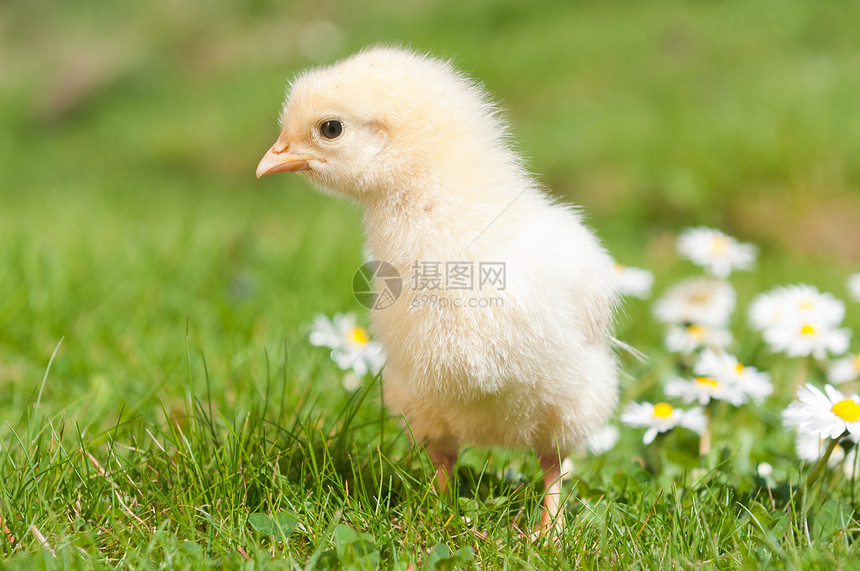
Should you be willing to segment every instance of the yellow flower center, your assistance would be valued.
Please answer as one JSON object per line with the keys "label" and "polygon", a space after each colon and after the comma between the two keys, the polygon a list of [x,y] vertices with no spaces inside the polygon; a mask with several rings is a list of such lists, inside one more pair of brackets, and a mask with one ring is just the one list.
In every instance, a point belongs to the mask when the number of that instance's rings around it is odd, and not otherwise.
{"label": "yellow flower center", "polygon": [[666,418],[670,417],[673,412],[673,407],[667,403],[662,402],[654,405],[653,410],[653,416],[656,418]]}
{"label": "yellow flower center", "polygon": [[711,297],[708,292],[697,292],[692,294],[687,298],[687,302],[692,305],[701,305],[706,304],[710,301]]}
{"label": "yellow flower center", "polygon": [[855,370],[856,371],[860,371],[860,354],[858,354],[853,360],[853,366]]}
{"label": "yellow flower center", "polygon": [[351,340],[360,345],[366,345],[369,341],[369,337],[367,333],[363,328],[359,326],[355,326],[350,332]]}
{"label": "yellow flower center", "polygon": [[743,364],[739,363],[737,363],[735,367],[736,372],[739,373],[743,373],[745,369],[745,367]]}
{"label": "yellow flower center", "polygon": [[687,332],[697,341],[702,341],[705,339],[707,331],[705,327],[698,325],[687,325]]}
{"label": "yellow flower center", "polygon": [[721,383],[715,379],[707,377],[696,377],[696,382],[702,385],[704,385],[712,389],[717,389]]}
{"label": "yellow flower center", "polygon": [[857,422],[860,418],[860,405],[851,399],[844,399],[834,404],[831,410],[838,417],[847,422]]}
{"label": "yellow flower center", "polygon": [[730,243],[727,237],[721,236],[715,236],[712,243],[712,255],[718,256],[724,254]]}
{"label": "yellow flower center", "polygon": [[812,325],[807,323],[802,326],[800,332],[802,335],[811,336],[816,334],[816,330],[815,329]]}

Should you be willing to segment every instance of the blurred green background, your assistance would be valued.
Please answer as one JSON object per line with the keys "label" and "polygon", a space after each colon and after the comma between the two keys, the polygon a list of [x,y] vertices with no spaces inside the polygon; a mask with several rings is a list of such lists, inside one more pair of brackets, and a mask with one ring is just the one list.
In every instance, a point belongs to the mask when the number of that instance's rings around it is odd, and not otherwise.
{"label": "blurred green background", "polygon": [[[231,402],[249,380],[265,378],[266,354],[283,361],[285,351],[304,363],[298,374],[307,382],[340,384],[325,355],[306,347],[306,328],[314,313],[359,309],[348,290],[352,274],[361,261],[360,215],[348,204],[318,195],[299,178],[286,175],[254,179],[256,163],[278,134],[277,117],[286,82],[300,69],[334,60],[373,43],[398,43],[454,60],[461,69],[483,81],[508,112],[520,148],[551,192],[583,206],[589,221],[621,263],[655,269],[660,286],[677,277],[673,238],[681,226],[708,224],[763,247],[760,273],[739,278],[747,293],[780,283],[806,280],[844,296],[844,275],[860,267],[860,71],[860,2],[807,0],[662,2],[374,1],[258,1],[250,2],[157,0],[150,2],[5,2],[0,19],[0,418],[14,418],[34,396],[51,355],[63,337],[42,399],[61,407],[73,403],[80,424],[110,422],[122,404],[180,395],[188,377],[186,349],[205,356],[218,398]],[[661,333],[636,331],[628,322],[626,339],[659,346]],[[631,321],[648,312],[644,305],[630,308]]]}

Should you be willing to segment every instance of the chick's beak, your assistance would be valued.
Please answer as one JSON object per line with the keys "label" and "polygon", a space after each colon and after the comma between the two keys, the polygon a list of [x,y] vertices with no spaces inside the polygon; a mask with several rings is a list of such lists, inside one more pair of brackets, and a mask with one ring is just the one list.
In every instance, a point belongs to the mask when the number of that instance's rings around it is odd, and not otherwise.
{"label": "chick's beak", "polygon": [[256,171],[256,177],[259,178],[264,175],[290,171],[304,170],[309,168],[308,163],[313,157],[295,154],[289,152],[289,145],[283,142],[279,139],[266,153],[258,164]]}

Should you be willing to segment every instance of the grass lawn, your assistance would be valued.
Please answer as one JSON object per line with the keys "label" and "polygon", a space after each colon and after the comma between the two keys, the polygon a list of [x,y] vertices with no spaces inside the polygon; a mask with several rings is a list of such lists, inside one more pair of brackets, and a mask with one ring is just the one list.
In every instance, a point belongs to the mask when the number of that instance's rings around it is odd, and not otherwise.
{"label": "grass lawn", "polygon": [[[860,304],[849,301],[846,278],[860,269],[860,39],[860,3],[789,0],[660,3],[471,1],[454,3],[313,1],[196,4],[161,0],[137,4],[12,2],[0,14],[0,419],[0,565],[5,568],[456,568],[857,568],[860,485],[837,468],[804,485],[813,466],[796,458],[793,435],[779,418],[801,380],[824,385],[826,362],[774,355],[747,325],[746,308],[755,295],[780,284],[808,282],[845,300],[853,354],[860,350]],[[460,460],[455,499],[440,497],[428,486],[429,462],[409,440],[400,420],[381,409],[379,381],[368,376],[355,392],[343,388],[344,372],[307,338],[315,315],[351,311],[367,319],[349,289],[354,271],[362,263],[362,227],[355,206],[316,194],[296,176],[253,178],[255,165],[277,134],[276,120],[286,80],[297,71],[377,42],[396,42],[455,59],[459,67],[483,80],[507,110],[521,149],[553,193],[578,205],[619,262],[655,272],[655,298],[678,280],[701,272],[676,254],[674,238],[686,226],[710,225],[761,247],[757,269],[730,277],[738,297],[731,350],[744,362],[770,372],[775,391],[762,405],[712,408],[711,452],[700,458],[698,435],[679,429],[643,446],[641,430],[622,426],[619,443],[603,455],[577,455],[565,515],[567,530],[556,542],[522,537],[538,517],[543,486],[536,457],[517,451],[468,449]],[[652,317],[653,300],[630,300],[619,317],[618,336],[648,355],[643,363],[625,354],[622,402],[662,399],[662,383],[690,363],[664,350],[664,327]]]}

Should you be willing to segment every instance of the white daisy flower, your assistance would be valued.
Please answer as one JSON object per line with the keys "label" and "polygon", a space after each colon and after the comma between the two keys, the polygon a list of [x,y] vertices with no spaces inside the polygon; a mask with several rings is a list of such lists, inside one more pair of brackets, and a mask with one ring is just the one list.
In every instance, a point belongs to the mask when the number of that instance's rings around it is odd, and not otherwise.
{"label": "white daisy flower", "polygon": [[[354,347],[348,347],[342,350],[332,350],[332,357],[340,368],[343,370],[351,369],[356,375],[363,376],[369,373],[374,376],[378,374],[382,368],[385,362],[385,356],[381,346],[377,342],[368,341],[364,346]],[[349,384],[345,384],[345,388],[349,388]]]}
{"label": "white daisy flower", "polygon": [[[830,439],[826,438],[820,438],[818,435],[805,433],[798,433],[796,437],[795,446],[797,456],[801,459],[808,462],[815,462],[819,460],[827,449]],[[827,462],[828,466],[832,468],[838,465],[845,457],[845,450],[841,445],[837,444],[833,450]]]}
{"label": "white daisy flower", "polygon": [[665,341],[665,345],[668,351],[673,353],[690,354],[702,347],[708,347],[718,349],[727,347],[732,341],[732,335],[727,327],[715,327],[695,324],[679,325],[672,324],[667,327]]}
{"label": "white daisy flower", "polygon": [[363,385],[363,378],[351,370],[345,374],[342,380],[342,384],[345,389],[351,392],[355,391]]}
{"label": "white daisy flower", "polygon": [[711,278],[694,278],[680,282],[668,290],[655,305],[654,310],[655,317],[661,322],[678,324],[691,323],[707,326],[718,327],[726,326],[735,307],[736,299],[735,292],[729,284],[723,281]]}
{"label": "white daisy flower", "polygon": [[693,368],[695,374],[703,376],[708,376],[724,380],[734,375],[739,364],[737,359],[730,354],[725,352],[717,352],[712,350],[706,349],[700,355]]}
{"label": "white daisy flower", "polygon": [[763,331],[772,327],[779,326],[783,321],[786,313],[784,299],[776,290],[759,294],[752,300],[748,309],[748,316],[751,326],[758,331]]}
{"label": "white daisy flower", "polygon": [[767,462],[762,462],[757,465],[756,470],[757,474],[761,477],[766,478],[772,476],[774,472],[773,466]]}
{"label": "white daisy flower", "polygon": [[798,433],[811,434],[823,438],[838,438],[847,433],[854,442],[860,441],[860,398],[856,395],[847,397],[828,383],[823,391],[808,383],[798,389],[797,398],[783,412],[783,426],[796,429]]}
{"label": "white daisy flower", "polygon": [[787,286],[785,294],[789,309],[794,309],[798,314],[800,319],[810,317],[819,319],[826,323],[835,325],[841,323],[845,315],[845,304],[833,295],[827,292],[820,292],[816,287],[804,284]]}
{"label": "white daisy flower", "polygon": [[845,453],[843,464],[843,472],[846,478],[855,479],[860,475],[860,464],[858,464],[858,446],[854,445],[849,451]]}
{"label": "white daisy flower", "polygon": [[823,293],[813,286],[802,284],[778,287],[770,291],[759,295],[754,298],[749,309],[749,316],[750,322],[754,328],[760,331],[799,321],[812,320],[831,325],[837,325],[841,323],[845,314],[845,304],[830,293]]}
{"label": "white daisy flower", "polygon": [[[843,445],[850,444],[844,438],[834,448],[827,462],[829,468],[836,468],[841,462],[845,478],[855,478],[858,474],[856,463],[857,445],[847,445],[848,451]],[[810,463],[815,463],[822,457],[829,444],[829,439],[822,439],[815,435],[803,434],[798,433],[796,440],[796,452],[799,458]]]}
{"label": "white daisy flower", "polygon": [[723,382],[712,377],[699,376],[692,379],[687,379],[676,377],[667,382],[664,388],[666,395],[679,398],[685,404],[689,404],[695,401],[700,405],[706,405],[713,399],[726,401],[736,406],[740,406],[745,400],[745,394],[732,384]]}
{"label": "white daisy flower", "polygon": [[340,346],[343,342],[343,334],[340,329],[336,324],[342,324],[344,318],[343,314],[335,314],[334,318],[330,319],[326,316],[322,314],[317,314],[314,318],[312,329],[309,336],[309,340],[312,345],[332,348]]}
{"label": "white daisy flower", "polygon": [[830,365],[827,373],[829,381],[834,384],[839,384],[855,380],[860,378],[860,353],[849,355],[844,358],[833,361]]}
{"label": "white daisy flower", "polygon": [[860,302],[860,273],[856,273],[849,276],[848,281],[848,285],[849,293],[851,297],[854,301]]}
{"label": "white daisy flower", "polygon": [[664,433],[678,426],[689,429],[701,435],[705,432],[707,421],[700,406],[687,410],[677,409],[664,402],[653,404],[646,402],[638,403],[634,402],[628,404],[620,418],[623,423],[635,427],[648,427],[642,439],[644,444],[650,444],[656,437],[658,433]]}
{"label": "white daisy flower", "polygon": [[623,296],[635,297],[641,299],[648,299],[651,295],[654,279],[653,273],[644,269],[616,264],[615,268],[616,272],[616,288],[618,293]]}
{"label": "white daisy flower", "polygon": [[817,359],[826,359],[828,354],[840,355],[846,352],[850,344],[850,329],[838,328],[819,320],[807,319],[791,320],[779,326],[766,329],[763,333],[763,338],[773,352],[783,352],[790,357],[802,357],[811,356]]}
{"label": "white daisy flower", "polygon": [[676,245],[678,252],[683,256],[697,265],[704,268],[708,274],[721,279],[727,278],[733,270],[750,270],[754,265],[757,257],[758,249],[754,244],[742,243],[718,230],[703,227],[685,229],[678,237]]}
{"label": "white daisy flower", "polygon": [[770,375],[766,372],[762,372],[753,367],[747,367],[740,363],[737,358],[730,354],[723,352],[717,352],[710,349],[705,349],[692,369],[696,375],[713,378],[736,388],[743,396],[742,402],[746,402],[748,398],[759,403],[773,393],[773,386],[770,380]]}
{"label": "white daisy flower", "polygon": [[613,448],[619,439],[620,433],[619,429],[614,425],[610,424],[606,424],[591,434],[586,442],[586,446],[593,455],[600,455],[605,453]]}
{"label": "white daisy flower", "polygon": [[[325,315],[319,314],[315,317],[310,337],[311,344],[318,346],[325,346],[332,350],[331,357],[342,370],[352,370],[357,376],[363,376],[369,372],[374,375],[378,374],[385,361],[384,354],[380,345],[370,340],[367,331],[356,323],[356,317],[353,313],[343,314],[338,313],[330,321]],[[354,379],[349,384],[354,385]]]}
{"label": "white daisy flower", "polygon": [[839,328],[845,314],[844,303],[828,293],[823,293],[813,286],[801,284],[776,288],[755,298],[750,306],[749,319],[754,328],[761,330],[765,341],[770,345],[773,351],[781,351],[791,356],[812,356],[818,359],[825,359],[828,352],[838,356],[848,349],[850,334],[848,330]]}
{"label": "white daisy flower", "polygon": [[573,478],[574,470],[574,464],[572,460],[567,456],[562,462],[560,469],[561,475],[561,480],[564,482],[571,480]]}

